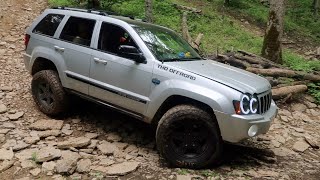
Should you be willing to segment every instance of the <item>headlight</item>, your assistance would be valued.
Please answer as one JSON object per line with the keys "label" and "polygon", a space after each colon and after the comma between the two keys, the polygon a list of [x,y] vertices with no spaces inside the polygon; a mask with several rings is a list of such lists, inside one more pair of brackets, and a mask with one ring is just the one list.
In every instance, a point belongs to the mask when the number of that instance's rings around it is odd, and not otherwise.
{"label": "headlight", "polygon": [[258,111],[258,105],[259,105],[257,97],[255,95],[243,94],[240,99],[240,101],[233,101],[236,114],[246,115],[251,114],[256,114]]}

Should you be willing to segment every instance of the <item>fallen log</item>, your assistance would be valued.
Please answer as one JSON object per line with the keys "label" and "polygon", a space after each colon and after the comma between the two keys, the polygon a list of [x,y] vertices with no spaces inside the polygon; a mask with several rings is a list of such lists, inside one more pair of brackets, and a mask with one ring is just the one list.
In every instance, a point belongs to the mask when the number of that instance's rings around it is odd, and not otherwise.
{"label": "fallen log", "polygon": [[255,64],[259,64],[264,68],[269,68],[273,66],[271,64],[264,61],[257,59],[259,58],[255,58],[248,56],[243,56],[235,54],[234,57],[241,60],[247,61],[248,63]]}
{"label": "fallen log", "polygon": [[317,75],[303,72],[290,70],[286,69],[277,68],[267,69],[261,69],[248,67],[246,70],[253,73],[267,76],[278,77],[286,77],[299,79],[308,80],[315,82],[320,82],[320,75]]}
{"label": "fallen log", "polygon": [[272,96],[274,100],[278,100],[284,97],[286,97],[290,94],[294,94],[301,93],[307,91],[307,89],[308,89],[306,85],[296,85],[294,86],[290,86],[282,87],[274,89],[272,89]]}
{"label": "fallen log", "polygon": [[232,57],[231,55],[230,57],[225,55],[219,54],[218,54],[216,58],[215,57],[216,61],[229,64],[232,66],[244,69],[250,68],[248,67],[252,66],[248,63],[237,59]]}
{"label": "fallen log", "polygon": [[264,62],[269,64],[275,67],[280,68],[284,68],[283,66],[272,61],[257,55],[252,53],[251,53],[241,50],[236,51],[244,56],[248,56],[253,58],[257,60],[258,61]]}

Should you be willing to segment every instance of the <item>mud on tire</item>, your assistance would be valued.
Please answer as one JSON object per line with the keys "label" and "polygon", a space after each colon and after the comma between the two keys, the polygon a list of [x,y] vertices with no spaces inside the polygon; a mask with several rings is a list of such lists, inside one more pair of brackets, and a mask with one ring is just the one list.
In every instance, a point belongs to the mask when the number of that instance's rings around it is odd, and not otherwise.
{"label": "mud on tire", "polygon": [[197,107],[190,105],[178,105],[167,111],[160,120],[157,127],[156,138],[157,146],[161,156],[169,162],[173,166],[178,167],[199,169],[211,165],[218,165],[221,161],[221,157],[223,144],[218,125],[213,115]]}
{"label": "mud on tire", "polygon": [[35,102],[40,110],[41,111],[46,114],[52,116],[58,115],[66,111],[69,103],[68,102],[68,98],[66,93],[61,83],[57,72],[52,70],[44,70],[36,73],[33,77],[31,85],[32,91],[32,95]]}

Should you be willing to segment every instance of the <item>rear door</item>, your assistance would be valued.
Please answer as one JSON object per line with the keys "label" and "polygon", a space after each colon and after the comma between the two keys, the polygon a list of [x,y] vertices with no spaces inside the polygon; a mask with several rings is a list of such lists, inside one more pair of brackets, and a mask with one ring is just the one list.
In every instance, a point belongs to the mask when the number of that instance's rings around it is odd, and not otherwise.
{"label": "rear door", "polygon": [[88,89],[89,73],[92,50],[90,47],[94,43],[92,42],[93,32],[95,27],[96,21],[92,19],[83,18],[79,17],[75,17],[71,16],[67,21],[61,32],[59,37],[59,41],[54,45],[55,51],[62,56],[66,65],[65,73],[67,78],[67,87],[76,91],[80,92],[84,94],[88,94]]}
{"label": "rear door", "polygon": [[89,95],[98,98],[125,109],[136,113],[143,114],[149,101],[150,90],[152,82],[152,77],[153,61],[148,61],[145,63],[136,63],[133,59],[127,58],[118,53],[119,47],[121,45],[133,46],[140,49],[130,34],[123,28],[117,25],[105,22],[102,21],[97,48],[94,52],[91,61],[90,76],[94,82],[89,88]]}

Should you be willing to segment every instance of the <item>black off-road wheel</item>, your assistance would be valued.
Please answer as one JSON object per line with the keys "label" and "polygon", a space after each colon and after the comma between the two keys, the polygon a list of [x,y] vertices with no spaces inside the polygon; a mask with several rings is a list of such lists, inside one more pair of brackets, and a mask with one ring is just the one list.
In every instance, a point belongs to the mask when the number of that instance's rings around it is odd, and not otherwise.
{"label": "black off-road wheel", "polygon": [[31,86],[33,98],[39,109],[44,113],[50,116],[54,116],[59,115],[66,111],[69,103],[67,95],[61,83],[57,72],[52,70],[45,70],[37,72],[33,77]]}
{"label": "black off-road wheel", "polygon": [[220,133],[219,128],[214,116],[206,111],[191,105],[178,105],[167,111],[160,120],[158,126],[157,125],[156,138],[157,146],[161,156],[174,167],[198,169],[206,167],[209,165],[220,165],[223,146],[223,142]]}

